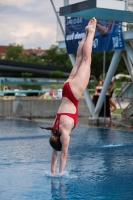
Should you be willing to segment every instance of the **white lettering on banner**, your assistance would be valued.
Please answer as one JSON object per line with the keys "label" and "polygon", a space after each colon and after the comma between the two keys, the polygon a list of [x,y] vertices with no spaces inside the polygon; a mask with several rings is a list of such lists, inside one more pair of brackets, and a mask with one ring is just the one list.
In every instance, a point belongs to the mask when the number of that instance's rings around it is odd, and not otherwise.
{"label": "white lettering on banner", "polygon": [[72,34],[68,35],[66,35],[66,39],[67,41],[71,40],[75,40],[74,39],[76,40],[77,39],[82,39],[84,37],[85,33],[80,33],[78,32],[74,34],[74,31]]}
{"label": "white lettering on banner", "polygon": [[67,19],[66,25],[70,25],[82,23],[82,18],[77,18],[73,19]]}
{"label": "white lettering on banner", "polygon": [[119,38],[117,37],[112,37],[113,45],[114,49],[115,48],[119,47]]}
{"label": "white lettering on banner", "polygon": [[71,35],[67,35],[66,38],[67,42],[69,40],[73,40],[74,38],[74,31]]}
{"label": "white lettering on banner", "polygon": [[93,42],[93,48],[96,48],[98,45],[98,39],[96,37]]}
{"label": "white lettering on banner", "polygon": [[80,39],[84,37],[85,33],[78,33],[78,31],[75,35],[75,39]]}

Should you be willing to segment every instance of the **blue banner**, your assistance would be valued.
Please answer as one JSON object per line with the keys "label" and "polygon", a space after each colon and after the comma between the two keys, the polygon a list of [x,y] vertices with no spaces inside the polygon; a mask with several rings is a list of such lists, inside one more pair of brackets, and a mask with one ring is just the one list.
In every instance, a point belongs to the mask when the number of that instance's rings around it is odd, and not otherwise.
{"label": "blue banner", "polygon": [[[112,50],[122,49],[124,48],[124,44],[122,34],[122,24],[121,22],[111,21],[98,21],[97,23],[96,30],[93,42],[93,47],[92,51],[95,52],[105,51]],[[85,34],[85,28],[88,24],[88,20],[84,18],[77,18],[67,17],[66,20],[66,31],[65,40],[68,54],[75,54],[77,51],[78,46]]]}

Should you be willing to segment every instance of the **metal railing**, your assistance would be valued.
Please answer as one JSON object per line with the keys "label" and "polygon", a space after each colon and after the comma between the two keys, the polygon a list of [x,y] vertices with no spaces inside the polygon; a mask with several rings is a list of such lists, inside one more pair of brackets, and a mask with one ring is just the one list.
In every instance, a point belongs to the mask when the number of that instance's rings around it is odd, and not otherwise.
{"label": "metal railing", "polygon": [[[7,90],[5,91],[0,91],[0,96],[8,95],[12,96],[11,95],[15,96],[13,95],[18,96],[22,96],[20,95],[24,96],[25,95],[26,97],[26,94],[36,94],[36,96],[39,94],[43,94],[50,91],[51,90]],[[54,90],[55,93],[59,91],[58,90]]]}

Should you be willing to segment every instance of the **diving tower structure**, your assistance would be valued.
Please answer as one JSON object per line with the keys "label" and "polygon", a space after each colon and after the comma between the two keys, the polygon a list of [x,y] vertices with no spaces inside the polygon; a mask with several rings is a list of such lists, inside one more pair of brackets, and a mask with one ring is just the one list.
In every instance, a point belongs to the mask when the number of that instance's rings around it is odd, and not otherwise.
{"label": "diving tower structure", "polygon": [[[59,8],[59,14],[56,11],[52,0],[50,0],[54,9],[58,21],[60,25],[60,17],[58,15],[66,17],[74,17],[87,18],[88,20],[94,17],[98,20],[109,20],[118,21],[123,23],[123,37],[124,41],[125,49],[123,49],[115,50],[108,70],[101,93],[97,102],[96,107],[94,107],[93,103],[90,97],[89,93],[87,89],[84,91],[84,95],[86,100],[87,105],[89,109],[93,119],[98,119],[99,113],[103,104],[108,88],[116,70],[122,56],[124,60],[128,71],[133,83],[133,49],[130,44],[130,41],[133,40],[133,30],[127,31],[126,26],[127,28],[127,23],[133,23],[133,0],[120,1],[118,0],[90,0],[84,1],[74,4],[69,5],[69,0],[64,0],[64,6]],[[59,43],[59,47],[65,47],[65,30],[61,26],[63,37],[64,35],[64,41],[60,41]],[[70,59],[72,63],[73,66],[75,62],[75,55],[71,54],[69,54]],[[132,114],[133,112],[133,107],[132,109]]]}

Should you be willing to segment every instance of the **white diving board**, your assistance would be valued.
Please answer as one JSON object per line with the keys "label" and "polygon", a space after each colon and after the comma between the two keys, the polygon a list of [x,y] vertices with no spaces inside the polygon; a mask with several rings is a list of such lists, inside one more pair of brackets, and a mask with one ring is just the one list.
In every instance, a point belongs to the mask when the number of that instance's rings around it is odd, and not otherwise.
{"label": "white diving board", "polygon": [[89,0],[78,3],[69,5],[62,7],[60,7],[60,12],[59,10],[60,16],[78,17],[91,19],[93,17],[100,20],[110,20],[124,22],[132,23],[133,21],[133,12],[127,11],[126,10],[126,2],[122,1],[112,0]]}

